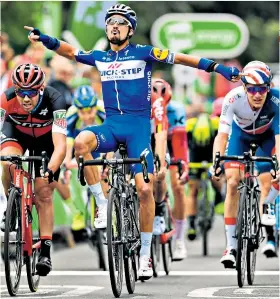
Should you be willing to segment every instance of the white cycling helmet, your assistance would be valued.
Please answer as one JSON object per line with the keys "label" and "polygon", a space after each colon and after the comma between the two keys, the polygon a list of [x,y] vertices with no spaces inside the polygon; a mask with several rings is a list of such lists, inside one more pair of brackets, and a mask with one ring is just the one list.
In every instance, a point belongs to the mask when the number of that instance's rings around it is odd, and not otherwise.
{"label": "white cycling helmet", "polygon": [[116,4],[114,5],[108,9],[105,18],[105,23],[109,17],[115,14],[119,14],[124,16],[127,20],[128,19],[132,26],[132,28],[135,32],[137,25],[137,17],[135,11],[131,9],[132,8],[123,4]]}
{"label": "white cycling helmet", "polygon": [[245,76],[242,76],[241,80],[242,80],[244,84],[253,84],[257,85],[264,84],[270,84],[271,80],[272,80],[272,76],[270,68],[264,63],[260,61],[250,61],[244,68],[242,72],[249,75]]}

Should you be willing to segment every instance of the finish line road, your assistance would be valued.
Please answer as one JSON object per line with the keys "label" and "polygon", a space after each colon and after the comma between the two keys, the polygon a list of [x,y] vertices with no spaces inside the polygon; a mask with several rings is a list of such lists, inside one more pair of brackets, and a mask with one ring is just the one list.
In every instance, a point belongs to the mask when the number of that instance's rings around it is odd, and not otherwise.
{"label": "finish line road", "polygon": [[[211,231],[209,241],[209,256],[205,257],[202,256],[202,242],[201,238],[192,242],[187,241],[188,257],[186,260],[179,262],[173,262],[172,269],[168,277],[162,270],[158,278],[153,278],[145,283],[137,282],[135,292],[132,296],[128,294],[124,283],[121,298],[150,299],[158,298],[162,299],[173,298],[179,299],[184,298],[228,298],[233,299],[260,298],[279,299],[279,258],[268,259],[259,252],[257,259],[257,271],[253,287],[246,284],[240,289],[237,284],[237,276],[235,270],[224,270],[222,265],[219,261],[223,252],[225,242],[223,228],[223,219],[220,217],[216,217],[213,229]],[[74,248],[57,251],[52,253],[53,269],[50,275],[41,279],[39,289],[37,293],[31,293],[28,287],[25,273],[23,268],[21,283],[17,299],[30,298],[54,298],[69,299],[74,298],[89,299],[87,298],[97,299],[114,298],[111,289],[109,276],[109,272],[97,270],[96,252],[87,244],[81,244]],[[1,265],[1,299],[10,298],[6,288],[3,262]]]}

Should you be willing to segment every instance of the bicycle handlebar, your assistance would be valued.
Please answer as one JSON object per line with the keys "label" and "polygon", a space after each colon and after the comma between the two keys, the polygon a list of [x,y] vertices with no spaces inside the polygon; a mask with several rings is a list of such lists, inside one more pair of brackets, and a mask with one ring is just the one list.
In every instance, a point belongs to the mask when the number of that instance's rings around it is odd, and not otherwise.
{"label": "bicycle handlebar", "polygon": [[173,161],[171,159],[170,166],[177,166],[178,168],[179,178],[182,176],[183,172],[183,167],[184,161],[183,163],[181,159],[177,159],[179,160]]}
{"label": "bicycle handlebar", "polygon": [[217,152],[215,156],[214,166],[214,170],[215,176],[219,176],[222,172],[222,170],[218,172],[217,173],[217,168],[219,168],[220,164],[220,162],[225,160],[236,161],[251,162],[249,161],[260,162],[268,162],[272,164],[274,172],[272,175],[275,180],[276,176],[276,171],[278,171],[279,167],[279,166],[276,155],[274,155],[271,157],[253,156],[248,152],[244,152],[244,155],[226,156],[222,156],[221,157],[220,152]]}
{"label": "bicycle handlebar", "polygon": [[99,165],[105,166],[103,165],[109,166],[113,166],[127,164],[141,164],[142,168],[143,177],[145,182],[149,184],[150,180],[148,176],[147,165],[147,161],[145,156],[144,154],[140,156],[140,160],[139,158],[134,158],[114,159],[102,159],[90,160],[84,161],[83,157],[81,156],[79,157],[78,166],[78,179],[83,187],[84,186],[87,185],[86,184],[84,176],[84,167],[86,166]]}

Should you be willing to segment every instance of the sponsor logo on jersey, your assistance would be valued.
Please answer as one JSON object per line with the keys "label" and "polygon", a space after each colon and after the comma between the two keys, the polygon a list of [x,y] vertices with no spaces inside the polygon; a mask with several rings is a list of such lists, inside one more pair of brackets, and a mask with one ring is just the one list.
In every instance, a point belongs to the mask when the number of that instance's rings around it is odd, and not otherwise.
{"label": "sponsor logo on jersey", "polygon": [[157,48],[153,48],[152,53],[152,54],[156,59],[161,61],[165,60],[168,56],[169,54],[169,50],[167,49],[162,50],[162,49]]}
{"label": "sponsor logo on jersey", "polygon": [[150,101],[151,99],[151,80],[152,74],[150,70],[147,74],[148,84],[148,90],[147,101]]}
{"label": "sponsor logo on jersey", "polygon": [[137,43],[136,48],[142,48],[146,47],[146,45],[142,45],[138,44]]}
{"label": "sponsor logo on jersey", "polygon": [[5,110],[2,108],[0,108],[0,121],[3,122],[4,122],[5,118],[6,110]]}
{"label": "sponsor logo on jersey", "polygon": [[101,78],[102,82],[106,81],[119,80],[132,80],[137,79],[144,78],[144,73],[146,65],[146,62],[141,60],[134,60],[132,61],[122,61],[121,63],[117,62],[113,63],[109,63],[98,61],[96,61],[96,65],[99,71]]}
{"label": "sponsor logo on jersey", "polygon": [[229,105],[225,105],[224,107],[223,105],[222,115],[226,115],[227,111],[228,111]]}
{"label": "sponsor logo on jersey", "polygon": [[40,115],[44,115],[45,117],[48,112],[48,109],[46,108],[44,109],[42,109],[40,113],[38,114]]}
{"label": "sponsor logo on jersey", "polygon": [[24,127],[33,128],[38,128],[45,127],[51,124],[52,122],[52,120],[50,120],[44,123],[25,122],[21,122],[15,119],[10,115],[9,118],[10,116],[10,118],[16,125]]}
{"label": "sponsor logo on jersey", "polygon": [[164,99],[162,97],[158,97],[160,98],[156,99],[152,106],[153,108],[154,117],[158,120],[161,121],[163,120],[164,109],[163,105]]}
{"label": "sponsor logo on jersey", "polygon": [[235,97],[231,97],[229,100],[229,104],[230,102],[231,104],[235,101]]}
{"label": "sponsor logo on jersey", "polygon": [[260,119],[265,119],[269,116],[267,115],[263,115],[265,116],[260,116]]}
{"label": "sponsor logo on jersey", "polygon": [[272,96],[271,99],[278,107],[280,103],[280,100],[274,96]]}
{"label": "sponsor logo on jersey", "polygon": [[146,157],[147,157],[147,156],[150,152],[148,148],[146,148],[141,152],[140,156],[143,155]]}
{"label": "sponsor logo on jersey", "polygon": [[55,112],[54,110],[53,117],[54,115],[53,123],[59,127],[64,128],[62,129],[66,129],[67,125],[66,122],[66,110],[56,110]]}
{"label": "sponsor logo on jersey", "polygon": [[93,50],[89,50],[91,51],[79,51],[79,55],[88,55],[93,53]]}
{"label": "sponsor logo on jersey", "polygon": [[220,120],[220,124],[224,124],[230,126],[230,124],[223,120]]}

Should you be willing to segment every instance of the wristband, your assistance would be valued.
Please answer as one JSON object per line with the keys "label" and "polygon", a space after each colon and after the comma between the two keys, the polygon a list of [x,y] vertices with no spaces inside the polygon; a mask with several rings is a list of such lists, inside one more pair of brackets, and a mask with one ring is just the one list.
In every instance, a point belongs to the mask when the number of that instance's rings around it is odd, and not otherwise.
{"label": "wristband", "polygon": [[201,69],[207,72],[211,72],[214,71],[214,67],[215,67],[217,63],[212,60],[207,59],[205,58],[201,58],[198,64],[198,69]]}
{"label": "wristband", "polygon": [[60,42],[59,40],[55,38],[41,33],[39,29],[38,28],[34,28],[33,30],[29,32],[29,36],[32,33],[34,33],[34,35],[38,35],[39,37],[39,41],[41,41],[45,47],[49,49],[50,50],[57,50],[60,46]]}

